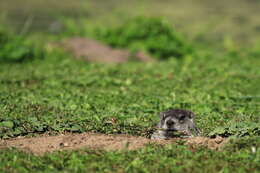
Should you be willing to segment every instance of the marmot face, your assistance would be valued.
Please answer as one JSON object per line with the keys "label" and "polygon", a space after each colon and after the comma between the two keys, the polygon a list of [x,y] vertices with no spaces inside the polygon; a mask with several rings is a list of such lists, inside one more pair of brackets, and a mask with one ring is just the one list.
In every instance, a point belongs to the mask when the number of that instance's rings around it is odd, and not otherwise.
{"label": "marmot face", "polygon": [[158,129],[152,136],[153,139],[161,138],[165,139],[168,138],[173,137],[176,132],[183,134],[183,136],[188,137],[196,136],[200,133],[198,129],[195,124],[194,120],[195,116],[191,111],[178,109],[170,109],[170,110],[163,112],[159,114],[161,120],[160,121],[157,127]]}
{"label": "marmot face", "polygon": [[161,113],[160,116],[161,117],[160,128],[161,128],[167,131],[186,131],[190,130],[188,128],[193,126],[194,122],[193,117],[194,119],[194,115],[192,112],[184,110],[172,109],[173,110],[166,111]]}

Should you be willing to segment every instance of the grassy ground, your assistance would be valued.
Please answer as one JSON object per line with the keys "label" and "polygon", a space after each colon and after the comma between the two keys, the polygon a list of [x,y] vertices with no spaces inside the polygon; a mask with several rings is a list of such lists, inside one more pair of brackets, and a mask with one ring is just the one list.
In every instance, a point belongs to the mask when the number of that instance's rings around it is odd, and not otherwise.
{"label": "grassy ground", "polygon": [[107,152],[102,151],[84,150],[69,152],[56,152],[52,154],[47,154],[43,156],[35,156],[14,150],[10,150],[0,151],[1,156],[0,161],[1,161],[0,168],[2,172],[64,172],[121,172],[134,172],[138,173],[159,172],[242,172],[259,172],[260,168],[259,164],[260,158],[260,150],[256,153],[252,153],[249,147],[239,148],[237,144],[233,143],[230,151],[227,147],[226,151],[221,152],[217,152],[202,148],[192,150],[182,145],[170,145],[166,147],[156,146],[151,146],[135,151]]}
{"label": "grassy ground", "polygon": [[[105,65],[87,64],[67,59],[60,59],[52,63],[48,60],[41,62],[1,66],[0,74],[1,84],[0,107],[1,121],[12,122],[11,127],[2,131],[1,137],[48,131],[96,131],[106,133],[128,133],[136,135],[148,135],[150,127],[157,121],[156,113],[171,107],[190,109],[197,113],[198,126],[202,128],[205,135],[219,126],[228,126],[233,123],[240,122],[244,123],[253,121],[259,123],[259,72],[258,68],[260,64],[256,57],[244,56],[233,57],[229,55],[221,54],[219,55],[203,55],[182,60],[173,60],[157,63],[143,64],[133,63],[121,65]],[[117,118],[117,123],[113,125],[104,123],[113,118]]]}
{"label": "grassy ground", "polygon": [[[225,135],[232,135],[232,129],[228,129],[231,125],[238,124],[237,129],[240,135],[250,136],[249,141],[254,138],[253,142],[247,142],[237,145],[243,149],[238,151],[235,146],[223,152],[216,152],[205,149],[198,149],[195,153],[183,146],[173,145],[165,148],[151,147],[131,152],[117,152],[89,151],[65,152],[50,154],[42,157],[11,150],[1,150],[1,169],[5,172],[27,172],[33,170],[41,172],[55,171],[68,172],[97,171],[104,172],[149,172],[153,171],[164,172],[191,170],[195,172],[206,171],[215,172],[220,171],[229,172],[234,170],[238,172],[259,171],[259,149],[256,154],[251,154],[251,147],[259,144],[259,138],[254,136],[259,136],[259,82],[259,72],[258,68],[260,64],[258,57],[248,55],[218,54],[207,52],[201,52],[201,56],[179,60],[172,60],[148,64],[132,63],[120,65],[106,65],[88,64],[68,59],[63,56],[29,63],[21,64],[7,64],[1,65],[0,72],[1,86],[0,103],[1,137],[3,138],[47,132],[57,132],[70,131],[75,132],[92,131],[104,133],[123,133],[148,136],[152,127],[158,119],[156,113],[171,107],[190,109],[196,113],[198,125],[202,130],[205,136],[219,127],[226,127]],[[114,124],[108,123],[112,118],[117,120]],[[256,126],[249,128],[256,122]]]}

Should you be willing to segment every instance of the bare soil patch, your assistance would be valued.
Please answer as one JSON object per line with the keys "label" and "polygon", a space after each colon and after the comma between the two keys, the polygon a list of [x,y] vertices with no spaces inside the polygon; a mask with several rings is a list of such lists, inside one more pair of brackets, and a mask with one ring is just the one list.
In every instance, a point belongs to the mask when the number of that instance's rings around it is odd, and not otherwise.
{"label": "bare soil patch", "polygon": [[175,143],[178,141],[182,140],[188,145],[193,146],[191,147],[203,146],[207,147],[211,149],[220,149],[222,145],[226,143],[227,139],[219,137],[213,139],[204,137],[197,137],[184,139],[180,139],[176,138],[169,140],[153,140],[143,137],[132,136],[126,135],[109,135],[94,133],[83,133],[81,134],[63,134],[56,136],[52,136],[26,137],[20,137],[12,139],[6,140],[0,140],[0,149],[7,148],[12,148],[12,147],[36,154],[42,154],[48,152],[52,152],[58,150],[72,150],[84,148],[111,150],[124,150],[122,149],[134,150],[143,147],[148,144],[162,144],[162,145]]}
{"label": "bare soil patch", "polygon": [[78,59],[95,62],[102,63],[124,63],[130,60],[135,60],[139,61],[146,62],[152,61],[152,58],[145,53],[143,52],[137,52],[134,54],[130,53],[130,51],[123,49],[118,49],[112,48],[109,46],[98,41],[85,38],[77,37],[73,38],[71,38],[64,41],[63,40],[62,47],[63,47],[74,55],[75,58]]}

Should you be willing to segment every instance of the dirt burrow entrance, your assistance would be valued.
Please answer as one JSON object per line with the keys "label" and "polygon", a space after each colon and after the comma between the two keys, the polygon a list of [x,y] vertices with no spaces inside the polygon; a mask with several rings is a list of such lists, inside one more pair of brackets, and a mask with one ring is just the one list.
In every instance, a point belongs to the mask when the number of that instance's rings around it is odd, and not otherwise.
{"label": "dirt burrow entrance", "polygon": [[56,136],[45,136],[26,138],[28,137],[22,137],[6,140],[0,140],[0,149],[13,147],[16,148],[39,155],[48,152],[52,152],[58,150],[72,150],[84,148],[111,150],[120,150],[125,149],[132,150],[137,149],[143,147],[148,144],[168,144],[175,143],[178,141],[183,140],[186,144],[194,147],[198,145],[207,147],[211,149],[220,149],[222,145],[226,143],[227,139],[219,137],[213,139],[204,137],[198,137],[183,139],[179,139],[177,138],[169,140],[153,140],[143,137],[132,136],[126,135],[109,135],[94,133],[83,133],[81,134],[63,134]]}
{"label": "dirt burrow entrance", "polygon": [[153,61],[153,57],[152,59],[147,53],[140,51],[137,52],[133,54],[129,50],[123,49],[113,48],[99,41],[90,39],[88,38],[75,37],[62,41],[61,46],[73,54],[76,59],[79,59],[98,63],[113,64],[118,64],[127,62],[131,60],[134,60],[144,62],[149,62]]}

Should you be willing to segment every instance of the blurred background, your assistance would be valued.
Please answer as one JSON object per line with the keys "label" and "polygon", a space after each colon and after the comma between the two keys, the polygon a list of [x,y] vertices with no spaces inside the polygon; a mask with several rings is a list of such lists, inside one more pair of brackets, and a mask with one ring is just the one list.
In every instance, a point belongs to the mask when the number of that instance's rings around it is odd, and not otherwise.
{"label": "blurred background", "polygon": [[256,35],[260,33],[260,0],[220,0],[216,1],[206,0],[159,0],[96,0],[44,0],[0,0],[0,6],[1,20],[4,21],[15,30],[22,33],[39,31],[44,32],[53,32],[62,31],[60,20],[65,18],[69,18],[75,21],[84,19],[90,24],[100,24],[110,26],[115,26],[134,16],[163,16],[174,25],[176,30],[185,34],[191,39],[196,39],[201,41],[220,44],[219,43],[227,37],[244,46],[255,42],[257,38]]}

